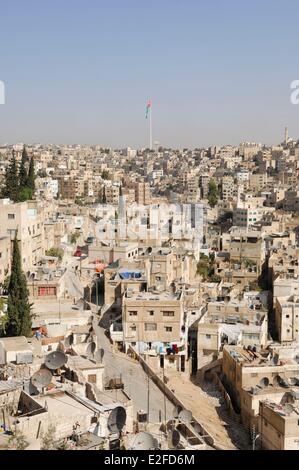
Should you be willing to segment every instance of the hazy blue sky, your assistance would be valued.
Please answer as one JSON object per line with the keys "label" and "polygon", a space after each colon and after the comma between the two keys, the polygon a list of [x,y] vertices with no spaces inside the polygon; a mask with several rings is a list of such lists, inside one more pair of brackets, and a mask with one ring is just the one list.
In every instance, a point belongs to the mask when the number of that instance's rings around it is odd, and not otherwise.
{"label": "hazy blue sky", "polygon": [[284,126],[288,124],[291,136],[299,138],[299,106],[290,105],[290,82],[299,78],[299,0],[50,0],[14,0],[0,3],[0,79],[6,83],[6,105],[0,105],[0,142],[14,142],[97,143],[114,147],[123,146],[142,147],[149,143],[145,110],[147,98],[151,97],[153,105],[153,136],[163,145],[175,147],[190,147],[232,143],[248,140],[276,143],[282,140]]}

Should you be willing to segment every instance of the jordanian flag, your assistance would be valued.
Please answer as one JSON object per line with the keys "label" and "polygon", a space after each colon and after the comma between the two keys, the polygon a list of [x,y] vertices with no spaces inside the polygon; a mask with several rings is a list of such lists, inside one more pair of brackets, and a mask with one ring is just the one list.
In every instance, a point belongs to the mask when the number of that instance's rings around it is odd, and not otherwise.
{"label": "jordanian flag", "polygon": [[151,107],[151,100],[149,100],[147,105],[146,108],[146,114],[145,118],[147,119],[149,111]]}

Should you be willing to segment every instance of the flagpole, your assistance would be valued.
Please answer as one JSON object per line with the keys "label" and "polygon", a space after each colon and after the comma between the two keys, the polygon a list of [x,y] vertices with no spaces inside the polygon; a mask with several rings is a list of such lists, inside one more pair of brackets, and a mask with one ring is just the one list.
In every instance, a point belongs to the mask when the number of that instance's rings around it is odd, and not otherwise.
{"label": "flagpole", "polygon": [[150,150],[152,150],[152,106],[150,106],[149,111],[150,111],[149,120],[149,124],[150,130],[149,128],[150,140]]}

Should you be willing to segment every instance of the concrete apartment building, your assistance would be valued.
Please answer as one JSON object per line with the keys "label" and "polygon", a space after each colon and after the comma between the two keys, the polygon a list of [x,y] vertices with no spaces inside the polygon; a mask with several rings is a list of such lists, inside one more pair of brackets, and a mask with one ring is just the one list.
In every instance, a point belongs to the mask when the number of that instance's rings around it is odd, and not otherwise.
{"label": "concrete apartment building", "polygon": [[43,217],[42,213],[34,202],[28,202],[14,203],[6,199],[0,199],[0,236],[4,237],[8,237],[12,240],[14,237],[17,229],[20,243],[22,262],[24,271],[30,270],[31,266],[36,263],[38,259],[43,253],[43,233],[42,229]]}
{"label": "concrete apartment building", "polygon": [[62,177],[57,177],[58,183],[58,191],[60,198],[73,200],[77,197],[83,197],[84,195],[84,182],[83,178],[73,178],[69,176],[64,176]]}
{"label": "concrete apartment building", "polygon": [[127,293],[123,300],[123,331],[125,348],[127,351],[130,345],[142,354],[154,357],[158,368],[163,367],[173,367],[179,370],[185,370],[186,336],[184,325],[184,317],[182,293],[177,293],[173,294],[164,292],[157,292],[153,292]]}
{"label": "concrete apartment building", "polygon": [[289,402],[282,404],[274,403],[268,400],[261,401],[259,405],[260,424],[259,424],[261,447],[267,450],[299,450],[299,406],[298,408],[299,391],[296,391],[293,395],[296,401]]}
{"label": "concrete apartment building", "polygon": [[199,183],[201,191],[201,194],[202,198],[206,198],[208,194],[208,190],[210,178],[211,177],[207,174],[201,174],[199,178]]}
{"label": "concrete apartment building", "polygon": [[233,200],[236,196],[236,187],[234,181],[234,176],[230,175],[226,175],[222,177],[221,191],[221,195],[223,200],[226,201]]}
{"label": "concrete apartment building", "polygon": [[247,348],[236,346],[224,346],[223,352],[222,375],[222,380],[231,398],[234,407],[241,415],[243,424],[248,428],[253,425],[257,426],[259,417],[259,402],[269,398],[271,402],[280,403],[286,392],[299,391],[297,384],[297,379],[299,372],[299,365],[297,357],[298,349],[291,346],[286,348],[279,345],[268,346],[267,350],[259,349]]}
{"label": "concrete apartment building", "polygon": [[222,241],[223,251],[228,251],[230,255],[230,262],[237,261],[241,262],[247,260],[257,267],[257,273],[261,272],[262,265],[265,259],[265,247],[262,232],[233,227],[229,232],[222,235]]}
{"label": "concrete apartment building", "polygon": [[145,182],[136,182],[135,185],[135,202],[138,204],[143,205],[147,205],[151,203],[151,196],[150,187],[149,183]]}
{"label": "concrete apartment building", "polygon": [[287,298],[293,296],[299,296],[299,277],[295,277],[291,274],[281,274],[273,281],[273,301],[274,307],[276,304],[276,299],[280,297]]}
{"label": "concrete apartment building", "polygon": [[279,340],[281,343],[297,341],[299,340],[299,296],[292,295],[288,297],[280,297],[276,298],[275,309],[275,322],[277,330]]}
{"label": "concrete apartment building", "polygon": [[119,202],[120,192],[119,186],[113,185],[109,186],[105,186],[105,191],[106,203],[109,204],[116,206],[118,206]]}
{"label": "concrete apartment building", "polygon": [[198,365],[201,364],[200,357],[213,354],[215,358],[222,349],[224,345],[229,344],[241,345],[246,347],[249,346],[264,347],[267,345],[268,325],[267,311],[263,307],[260,301],[256,298],[250,301],[246,299],[233,299],[229,301],[208,302],[205,313],[200,319],[198,323],[197,349],[198,353]]}

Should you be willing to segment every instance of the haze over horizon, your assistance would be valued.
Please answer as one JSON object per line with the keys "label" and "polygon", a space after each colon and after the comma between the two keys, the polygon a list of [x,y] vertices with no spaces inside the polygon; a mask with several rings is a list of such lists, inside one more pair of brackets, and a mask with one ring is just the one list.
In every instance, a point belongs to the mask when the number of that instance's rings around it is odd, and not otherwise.
{"label": "haze over horizon", "polygon": [[255,141],[270,145],[282,142],[284,126],[288,125],[290,136],[297,138],[298,107],[290,103],[290,83],[299,78],[297,58],[299,4],[291,0],[254,0],[247,4],[232,0],[211,2],[196,0],[179,1],[173,0],[142,2],[135,0],[117,0],[90,2],[79,0],[46,3],[35,0],[17,1],[1,5],[0,53],[0,78],[6,85],[6,104],[0,106],[0,142],[21,142],[98,144],[114,148],[132,147],[143,148],[148,145],[148,124],[145,118],[145,107],[149,97],[153,101],[153,139],[165,147],[180,148],[206,147],[212,145],[238,144],[243,141]]}

